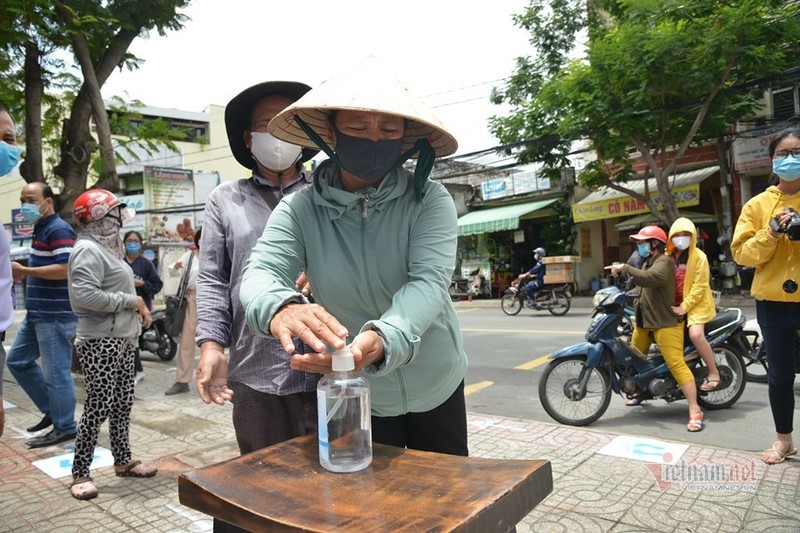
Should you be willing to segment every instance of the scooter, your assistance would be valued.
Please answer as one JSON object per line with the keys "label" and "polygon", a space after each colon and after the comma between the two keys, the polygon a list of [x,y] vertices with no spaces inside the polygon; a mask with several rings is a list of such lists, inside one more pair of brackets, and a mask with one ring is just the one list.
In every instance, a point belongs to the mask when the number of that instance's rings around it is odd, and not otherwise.
{"label": "scooter", "polygon": [[[612,392],[634,396],[640,400],[659,399],[671,402],[685,398],[657,349],[644,354],[631,345],[628,339],[619,335],[619,328],[626,310],[627,293],[616,287],[608,287],[595,293],[593,318],[586,334],[586,341],[557,351],[543,373],[538,386],[539,399],[548,415],[562,424],[581,426],[589,425],[599,419],[609,407]],[[742,331],[745,320],[739,309],[725,309],[706,325],[706,336],[714,351],[721,378],[719,386],[711,392],[698,391],[698,404],[709,410],[728,408],[740,398],[745,388],[747,378],[744,360],[748,347]],[[684,358],[696,381],[702,382],[709,372],[687,337],[684,346]]]}
{"label": "scooter", "polygon": [[[743,329],[744,334],[747,339],[750,346],[749,358],[746,361],[746,369],[748,382],[767,383],[767,368],[766,349],[764,345],[759,324],[756,319],[751,319],[746,322]],[[800,342],[797,342],[795,354],[795,374],[800,374]],[[799,341],[800,339],[800,330],[797,331]]]}
{"label": "scooter", "polygon": [[453,302],[460,301],[463,296],[481,298],[491,298],[491,291],[487,281],[480,268],[477,268],[469,273],[468,277],[464,279],[452,279],[448,291]]}
{"label": "scooter", "polygon": [[538,311],[545,310],[556,316],[564,316],[571,308],[571,284],[547,285],[540,289],[535,299],[531,299],[526,290],[520,287],[524,283],[519,283],[508,288],[501,299],[500,305],[504,313],[511,316],[517,315],[523,308],[527,308]]}
{"label": "scooter", "polygon": [[149,351],[156,355],[163,361],[168,361],[173,359],[176,355],[178,346],[175,340],[167,334],[164,321],[167,312],[163,309],[159,309],[151,312],[151,316],[153,321],[150,327],[142,331],[138,340],[140,350]]}

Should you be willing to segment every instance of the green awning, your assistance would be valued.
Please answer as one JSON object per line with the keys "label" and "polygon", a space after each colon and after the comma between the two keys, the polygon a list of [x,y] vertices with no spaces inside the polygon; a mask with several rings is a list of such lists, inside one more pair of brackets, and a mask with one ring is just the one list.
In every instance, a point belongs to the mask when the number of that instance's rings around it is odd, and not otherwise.
{"label": "green awning", "polygon": [[556,202],[559,199],[555,198],[534,202],[524,203],[474,211],[463,216],[458,219],[458,236],[464,236],[485,233],[518,229],[520,219],[533,218],[540,216],[549,216],[550,212],[536,213]]}
{"label": "green awning", "polygon": [[[614,227],[617,231],[631,231],[639,229],[646,225],[660,222],[653,213],[645,213],[616,224]],[[716,215],[686,210],[679,210],[679,215],[689,219],[696,224],[707,223],[713,223],[717,221]]]}

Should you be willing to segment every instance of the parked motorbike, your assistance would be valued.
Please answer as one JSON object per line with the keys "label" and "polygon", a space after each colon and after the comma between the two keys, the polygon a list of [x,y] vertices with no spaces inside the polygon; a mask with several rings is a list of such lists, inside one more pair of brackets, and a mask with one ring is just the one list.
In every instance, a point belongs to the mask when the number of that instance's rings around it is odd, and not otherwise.
{"label": "parked motorbike", "polygon": [[150,327],[142,331],[138,341],[140,350],[148,351],[156,355],[163,361],[168,361],[173,359],[177,352],[177,344],[175,340],[167,334],[164,322],[166,314],[165,310],[159,309],[151,312],[151,316],[153,321]]}
{"label": "parked motorbike", "polygon": [[[749,358],[746,361],[746,370],[748,382],[767,383],[767,368],[766,351],[761,334],[760,327],[756,319],[751,319],[746,322],[743,329],[744,334],[747,339],[750,346]],[[795,374],[800,374],[800,342],[797,342],[795,354]],[[798,337],[800,340],[800,330],[797,331]]]}
{"label": "parked motorbike", "polygon": [[[547,414],[562,424],[578,426],[588,425],[599,419],[606,411],[610,403],[612,391],[619,394],[636,395],[640,400],[662,399],[668,402],[684,399],[683,394],[671,374],[657,348],[643,354],[629,344],[629,339],[619,335],[619,328],[625,314],[627,294],[616,287],[610,287],[596,292],[593,302],[595,308],[592,321],[586,333],[586,341],[560,350],[551,356],[552,360],[545,369],[538,387],[539,398]],[[709,410],[728,408],[740,398],[745,388],[747,378],[744,361],[748,347],[742,331],[745,320],[739,309],[727,309],[721,311],[706,327],[706,336],[713,349],[721,377],[718,388],[708,392],[698,390],[698,404]],[[687,337],[684,352],[686,363],[698,382],[709,373]]]}
{"label": "parked motorbike", "polygon": [[571,304],[570,284],[552,285],[546,285],[539,290],[535,299],[530,298],[522,283],[509,287],[501,299],[501,309],[508,315],[517,315],[524,307],[537,311],[546,310],[556,316],[563,316],[569,311]]}
{"label": "parked motorbike", "polygon": [[468,274],[467,278],[451,280],[450,286],[448,291],[452,301],[459,301],[464,296],[470,296],[478,298],[491,298],[491,291],[487,281],[480,268],[477,268]]}

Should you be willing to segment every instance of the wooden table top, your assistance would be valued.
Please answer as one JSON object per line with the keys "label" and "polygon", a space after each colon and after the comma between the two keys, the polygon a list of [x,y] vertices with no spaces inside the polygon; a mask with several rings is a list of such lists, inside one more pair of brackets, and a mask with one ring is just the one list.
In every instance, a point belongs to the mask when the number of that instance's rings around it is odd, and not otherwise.
{"label": "wooden table top", "polygon": [[332,473],[320,467],[316,434],[301,437],[227,461],[181,474],[179,478],[179,496],[181,504],[251,531],[359,532],[434,531],[474,532],[507,531],[525,516],[552,491],[552,470],[548,460],[503,460],[454,456],[374,444],[373,461],[370,467],[357,473]]}

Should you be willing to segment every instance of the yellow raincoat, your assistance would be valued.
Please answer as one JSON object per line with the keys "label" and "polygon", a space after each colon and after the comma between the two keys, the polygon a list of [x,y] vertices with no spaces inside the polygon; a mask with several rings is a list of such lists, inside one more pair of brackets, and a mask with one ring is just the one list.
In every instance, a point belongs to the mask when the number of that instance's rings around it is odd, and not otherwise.
{"label": "yellow raincoat", "polygon": [[731,246],[735,262],[746,267],[756,267],[751,292],[752,296],[757,300],[783,302],[800,302],[800,290],[790,294],[783,290],[782,285],[788,278],[800,283],[800,241],[789,241],[785,234],[775,239],[767,230],[770,218],[787,207],[800,211],[800,192],[790,195],[784,194],[775,186],[770,186],[767,190],[750,199],[744,206],[736,225]]}
{"label": "yellow raincoat", "polygon": [[697,231],[693,221],[682,217],[676,220],[670,228],[666,254],[673,256],[681,251],[676,249],[672,242],[672,237],[678,232],[689,232],[691,236],[691,242],[688,251],[688,256],[686,264],[686,274],[683,289],[683,301],[680,306],[687,311],[687,325],[704,324],[708,322],[716,315],[715,304],[710,285],[710,272],[708,260],[706,254],[696,246],[697,240]]}

